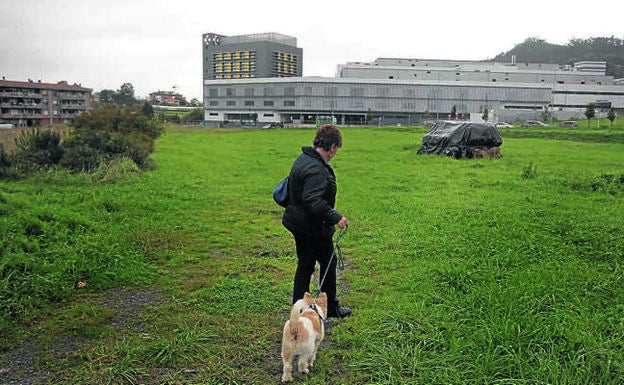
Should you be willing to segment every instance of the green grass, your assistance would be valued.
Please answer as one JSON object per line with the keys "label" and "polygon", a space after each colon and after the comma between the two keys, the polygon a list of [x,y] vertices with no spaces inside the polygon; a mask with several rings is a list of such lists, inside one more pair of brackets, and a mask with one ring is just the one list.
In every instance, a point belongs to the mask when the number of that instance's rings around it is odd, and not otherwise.
{"label": "green grass", "polygon": [[[459,160],[417,154],[424,128],[343,128],[344,147],[332,163],[338,177],[338,209],[350,219],[350,229],[341,242],[348,268],[339,274],[339,294],[354,311],[354,317],[336,322],[311,374],[297,379],[297,383],[456,384],[618,384],[624,382],[623,262],[624,246],[624,179],[622,126],[597,130],[553,128],[548,131],[516,128],[503,131],[502,160]],[[301,146],[310,144],[314,131],[298,129],[235,131],[186,128],[164,134],[153,156],[158,169],[143,174],[125,173],[105,184],[101,176],[89,177],[49,172],[24,181],[0,182],[0,221],[2,260],[0,268],[1,327],[5,350],[31,340],[39,357],[35,369],[49,371],[46,381],[57,384],[98,383],[266,384],[279,382],[281,329],[288,313],[296,260],[293,241],[280,222],[282,210],[271,200],[271,189],[288,171]],[[159,290],[163,296],[152,303],[141,304],[126,327],[114,323],[122,308],[106,306],[101,301],[120,287],[130,291]],[[60,357],[47,349],[58,337],[71,338],[78,348]],[[85,289],[74,288],[79,279],[89,283]]]}

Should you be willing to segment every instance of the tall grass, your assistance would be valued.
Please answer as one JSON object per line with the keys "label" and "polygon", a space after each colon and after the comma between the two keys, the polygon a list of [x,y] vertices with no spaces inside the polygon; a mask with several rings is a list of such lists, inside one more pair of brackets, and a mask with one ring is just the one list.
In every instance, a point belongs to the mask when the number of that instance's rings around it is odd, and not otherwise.
{"label": "tall grass", "polygon": [[[460,160],[416,154],[425,129],[344,129],[344,148],[332,162],[338,178],[338,208],[350,219],[350,229],[341,242],[348,268],[339,274],[340,296],[354,311],[353,317],[334,322],[327,345],[320,349],[316,366],[300,383],[455,384],[620,384],[624,379],[623,268],[624,187],[617,179],[623,174],[624,144],[619,141],[557,139],[503,136],[502,160]],[[75,359],[48,365],[54,383],[271,383],[279,381],[281,328],[287,316],[296,261],[292,239],[280,223],[282,210],[271,200],[271,189],[288,171],[301,146],[311,144],[313,130],[288,129],[232,132],[187,129],[164,134],[153,156],[158,169],[140,175],[130,173],[108,184],[77,176],[47,173],[26,181],[0,182],[0,228],[3,232],[2,299],[15,304],[6,317],[22,321],[42,314],[46,301],[82,301],[113,286],[158,285],[166,291],[166,301],[146,311],[150,320],[140,329],[95,334]],[[29,289],[39,300],[23,307],[15,289]],[[87,293],[73,288],[76,280],[87,280]],[[60,334],[77,330],[74,324],[53,328]],[[111,315],[98,309],[104,326]],[[553,130],[567,136],[569,129]]]}

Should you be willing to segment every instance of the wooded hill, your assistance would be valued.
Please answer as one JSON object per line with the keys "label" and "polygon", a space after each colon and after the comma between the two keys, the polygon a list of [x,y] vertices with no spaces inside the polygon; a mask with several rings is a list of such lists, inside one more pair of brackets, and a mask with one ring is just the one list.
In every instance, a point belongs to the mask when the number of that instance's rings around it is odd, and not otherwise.
{"label": "wooded hill", "polygon": [[572,64],[579,61],[590,61],[595,60],[607,62],[607,75],[614,76],[614,78],[624,78],[624,40],[613,37],[597,37],[585,39],[571,39],[567,45],[562,45],[552,44],[538,38],[532,37],[527,39],[522,43],[517,45],[508,52],[504,52],[491,59],[492,61],[503,62],[511,62],[512,56],[516,55],[516,62],[563,64]]}

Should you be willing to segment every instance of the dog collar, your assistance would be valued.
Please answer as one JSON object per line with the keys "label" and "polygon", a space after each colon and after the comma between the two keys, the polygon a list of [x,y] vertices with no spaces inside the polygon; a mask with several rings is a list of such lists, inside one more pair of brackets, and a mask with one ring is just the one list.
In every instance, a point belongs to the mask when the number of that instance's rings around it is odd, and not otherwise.
{"label": "dog collar", "polygon": [[313,303],[310,308],[315,311],[317,315],[318,315],[321,321],[323,321],[325,320],[321,313],[316,305],[316,303]]}

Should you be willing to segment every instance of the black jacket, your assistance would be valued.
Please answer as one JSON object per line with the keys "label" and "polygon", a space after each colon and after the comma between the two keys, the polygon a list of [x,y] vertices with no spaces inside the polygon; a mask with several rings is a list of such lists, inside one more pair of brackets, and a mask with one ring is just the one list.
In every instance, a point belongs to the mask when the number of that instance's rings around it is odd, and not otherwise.
{"label": "black jacket", "polygon": [[337,189],[335,174],[328,162],[312,147],[302,147],[302,153],[295,161],[291,169],[288,189],[289,203],[283,215],[282,222],[285,227],[294,234],[301,234],[316,237],[331,237],[334,232],[334,226],[342,219],[342,214],[334,209]]}

